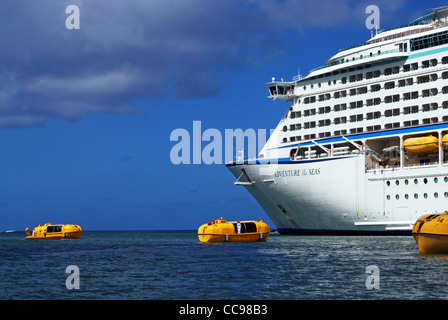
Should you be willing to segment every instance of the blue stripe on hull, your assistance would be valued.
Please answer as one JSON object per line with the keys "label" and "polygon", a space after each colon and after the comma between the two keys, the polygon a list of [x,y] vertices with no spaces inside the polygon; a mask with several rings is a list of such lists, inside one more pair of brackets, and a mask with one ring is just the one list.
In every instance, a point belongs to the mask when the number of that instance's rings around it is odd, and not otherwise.
{"label": "blue stripe on hull", "polygon": [[[429,125],[412,127],[396,129],[392,129],[369,133],[361,133],[357,134],[345,135],[346,138],[352,141],[355,140],[361,140],[375,138],[384,137],[393,135],[408,134],[417,133],[442,129],[448,128],[448,123],[441,123],[437,124],[433,124]],[[342,142],[346,142],[345,138],[339,137],[335,137],[333,138],[321,139],[314,140],[319,144],[326,144]],[[295,147],[299,145],[296,143],[288,145],[274,148],[267,149],[270,150],[281,149]],[[307,146],[314,146],[313,142],[308,141],[300,144],[302,147]]]}
{"label": "blue stripe on hull", "polygon": [[275,165],[280,164],[302,164],[314,162],[332,161],[337,160],[348,158],[347,156],[340,156],[342,157],[320,158],[306,160],[292,161],[291,159],[287,158],[279,158],[278,161],[274,160],[262,160],[264,159],[254,161],[252,160],[245,160],[244,162],[227,163],[226,166],[228,167],[242,165],[246,165],[267,164],[271,164]]}
{"label": "blue stripe on hull", "polygon": [[[406,134],[418,133],[443,129],[448,129],[448,123],[442,123],[440,124],[435,124],[431,125],[407,128],[393,129],[384,131],[351,135],[344,136],[350,141],[384,137],[393,135]],[[246,160],[242,163],[238,163],[234,162],[225,164],[229,167],[237,165],[247,164],[251,165],[258,164],[293,164],[291,163],[301,164],[313,162],[337,160],[340,159],[347,158],[347,156],[340,157],[320,158],[313,159],[293,161],[289,158],[267,159]],[[345,138],[339,137],[317,140],[316,143],[321,144],[325,144],[342,142],[346,142]],[[292,144],[290,145],[267,149],[269,150],[289,148],[297,147],[299,144]],[[301,144],[302,147],[307,146],[314,146],[314,142],[306,142]]]}

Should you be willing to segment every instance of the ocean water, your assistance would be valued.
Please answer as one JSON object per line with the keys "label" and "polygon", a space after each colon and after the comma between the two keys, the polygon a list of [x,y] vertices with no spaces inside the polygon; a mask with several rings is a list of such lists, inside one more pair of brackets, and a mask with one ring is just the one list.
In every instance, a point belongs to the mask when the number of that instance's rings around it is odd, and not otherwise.
{"label": "ocean water", "polygon": [[[417,246],[412,236],[292,236],[270,235],[266,243],[230,243],[208,244],[200,243],[194,231],[172,232],[150,231],[85,231],[80,240],[36,241],[26,241],[24,232],[0,233],[0,299],[88,300],[92,299],[147,300],[269,300],[316,299],[323,300],[444,299],[448,299],[448,255],[427,256],[419,254]],[[79,271],[79,288],[68,289],[66,283],[73,274],[65,272],[68,266],[76,266]],[[367,273],[369,266],[376,268],[375,274]]]}

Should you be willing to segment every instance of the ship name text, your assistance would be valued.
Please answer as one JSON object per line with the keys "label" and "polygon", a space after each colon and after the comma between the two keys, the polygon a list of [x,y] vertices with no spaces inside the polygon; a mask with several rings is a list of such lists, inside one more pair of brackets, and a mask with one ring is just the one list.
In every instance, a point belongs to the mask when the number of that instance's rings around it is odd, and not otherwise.
{"label": "ship name text", "polygon": [[301,176],[305,176],[320,175],[321,171],[320,172],[320,168],[309,168],[311,169],[293,170],[286,170],[276,171],[274,175],[274,177],[286,177]]}

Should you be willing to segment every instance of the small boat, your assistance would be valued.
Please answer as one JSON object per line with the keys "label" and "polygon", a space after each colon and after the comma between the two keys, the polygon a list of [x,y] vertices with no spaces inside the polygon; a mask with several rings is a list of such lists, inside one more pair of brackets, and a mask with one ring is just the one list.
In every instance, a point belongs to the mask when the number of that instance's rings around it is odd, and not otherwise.
{"label": "small boat", "polygon": [[409,154],[414,154],[431,153],[438,152],[439,148],[439,142],[438,138],[431,135],[427,136],[419,137],[415,137],[409,138],[404,140],[403,146]]}
{"label": "small boat", "polygon": [[266,241],[270,231],[269,226],[263,222],[261,218],[257,221],[236,221],[228,222],[222,218],[218,220],[213,219],[212,222],[200,226],[198,230],[198,237],[201,242],[208,242],[206,243],[215,242],[247,242]]}
{"label": "small boat", "polygon": [[82,230],[79,225],[71,224],[53,224],[49,223],[42,226],[41,224],[33,229],[31,234],[29,228],[26,228],[26,240],[43,240],[66,239],[79,239],[81,236]]}
{"label": "small boat", "polygon": [[420,217],[415,223],[413,227],[412,233],[418,245],[420,253],[431,254],[448,253],[448,211],[442,214],[431,214]]}

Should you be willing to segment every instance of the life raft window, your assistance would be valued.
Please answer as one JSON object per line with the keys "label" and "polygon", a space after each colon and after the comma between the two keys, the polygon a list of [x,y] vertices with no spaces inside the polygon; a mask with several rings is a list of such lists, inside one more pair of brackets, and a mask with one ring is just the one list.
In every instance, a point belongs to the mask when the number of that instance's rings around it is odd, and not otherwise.
{"label": "life raft window", "polygon": [[[242,222],[241,225],[241,229],[240,233],[248,233],[257,232],[257,228],[255,223],[251,222]],[[234,227],[235,233],[238,233],[237,223],[233,223]]]}
{"label": "life raft window", "polygon": [[61,232],[62,230],[62,226],[48,226],[47,228],[47,232],[49,233],[54,232]]}

